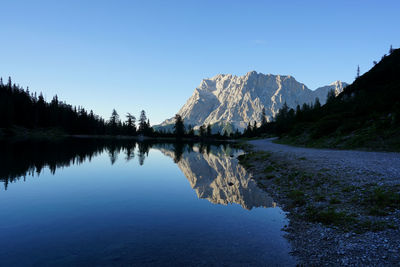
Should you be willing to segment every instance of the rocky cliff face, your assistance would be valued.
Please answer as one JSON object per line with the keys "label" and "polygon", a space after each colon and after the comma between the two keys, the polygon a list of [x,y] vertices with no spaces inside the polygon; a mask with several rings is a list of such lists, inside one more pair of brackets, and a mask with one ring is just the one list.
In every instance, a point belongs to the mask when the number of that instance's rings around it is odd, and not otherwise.
{"label": "rocky cliff face", "polygon": [[[177,164],[186,177],[199,198],[206,199],[212,203],[225,205],[235,203],[240,205],[244,208],[249,210],[255,207],[272,207],[276,205],[266,192],[259,188],[256,183],[243,167],[239,164],[237,159],[223,153],[220,149],[209,153],[201,152],[196,146],[192,152],[186,150],[181,156]],[[166,146],[158,148],[162,153],[172,158],[176,157],[172,148],[168,149]]]}
{"label": "rocky cliff face", "polygon": [[[289,107],[293,108],[304,103],[313,103],[317,96],[322,104],[325,103],[328,92],[333,89],[338,95],[347,84],[339,81],[337,81],[327,86],[321,87],[313,91],[309,89],[303,84],[297,81],[291,76],[274,75],[270,74],[266,75],[252,71],[243,76],[235,76],[228,74],[220,74],[208,79],[204,79],[186,103],[178,112],[182,117],[186,125],[191,125],[196,128],[204,124],[210,124],[216,126],[219,130],[227,125],[229,125],[236,129],[242,130],[246,127],[248,122],[260,121],[262,109],[266,109],[267,120],[271,120],[282,106],[286,102]],[[167,127],[175,122],[173,118],[165,121],[157,127]]]}

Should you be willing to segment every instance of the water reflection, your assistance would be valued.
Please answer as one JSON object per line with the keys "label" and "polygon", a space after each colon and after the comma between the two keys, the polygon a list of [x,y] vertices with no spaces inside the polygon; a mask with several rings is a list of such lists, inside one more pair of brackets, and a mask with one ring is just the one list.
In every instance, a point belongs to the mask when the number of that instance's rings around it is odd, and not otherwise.
{"label": "water reflection", "polygon": [[218,146],[220,147],[200,146],[194,146],[185,150],[179,149],[179,153],[176,153],[176,145],[174,150],[170,147],[165,147],[159,148],[164,154],[174,159],[174,160],[189,181],[191,186],[196,192],[198,197],[206,199],[213,203],[226,205],[234,203],[239,204],[244,208],[249,210],[255,207],[271,207],[275,205],[272,199],[262,190],[258,187],[253,179],[239,163],[234,155],[235,151],[228,147]]}
{"label": "water reflection", "polygon": [[186,177],[199,198],[207,199],[212,203],[225,205],[235,203],[249,210],[255,207],[269,207],[274,206],[273,200],[262,190],[258,188],[255,182],[240,164],[234,155],[236,151],[227,144],[180,143],[136,142],[128,140],[86,139],[73,138],[61,141],[39,141],[0,142],[0,179],[3,183],[6,191],[10,183],[16,182],[21,179],[25,180],[27,176],[39,176],[43,169],[48,167],[53,176],[58,168],[68,167],[73,164],[80,164],[87,160],[88,161],[100,154],[107,153],[112,166],[119,160],[132,161],[137,158],[139,165],[143,165],[151,148],[159,150],[165,155],[172,158]]}

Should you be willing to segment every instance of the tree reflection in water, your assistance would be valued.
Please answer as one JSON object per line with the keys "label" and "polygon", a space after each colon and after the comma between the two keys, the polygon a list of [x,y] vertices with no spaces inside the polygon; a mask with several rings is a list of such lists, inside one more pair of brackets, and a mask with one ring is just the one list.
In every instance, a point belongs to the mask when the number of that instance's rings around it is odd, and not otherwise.
{"label": "tree reflection in water", "polygon": [[153,141],[139,142],[123,139],[100,139],[78,138],[70,138],[57,141],[35,141],[29,140],[14,142],[0,141],[0,179],[4,184],[6,190],[10,183],[16,182],[23,178],[24,182],[27,176],[39,176],[43,169],[48,168],[53,176],[58,168],[66,167],[76,164],[80,164],[86,161],[90,162],[92,158],[104,153],[108,154],[112,165],[116,163],[120,155],[126,161],[131,161],[137,155],[139,165],[143,165],[151,148],[159,150],[165,155],[171,157],[185,175],[199,198],[204,198],[215,204],[225,204],[236,203],[247,209],[255,207],[269,207],[274,205],[271,198],[266,195],[264,191],[259,188],[256,183],[240,164],[236,158],[231,156],[236,152],[226,143],[193,143],[171,142],[157,142]]}

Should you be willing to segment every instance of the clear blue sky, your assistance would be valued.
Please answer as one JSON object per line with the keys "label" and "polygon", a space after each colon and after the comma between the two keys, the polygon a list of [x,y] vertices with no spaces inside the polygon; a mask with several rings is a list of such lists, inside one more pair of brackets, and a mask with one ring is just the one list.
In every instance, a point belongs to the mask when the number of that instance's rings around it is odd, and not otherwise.
{"label": "clear blue sky", "polygon": [[122,115],[129,111],[137,115],[141,109],[145,109],[152,123],[157,123],[174,115],[203,79],[221,73],[242,75],[251,70],[266,73],[292,75],[311,89],[339,80],[353,82],[358,63],[363,73],[372,66],[372,60],[379,60],[391,44],[396,48],[400,46],[400,0],[355,1],[347,0],[337,1],[203,1],[71,1],[30,1],[6,0],[0,2],[1,9],[0,24],[0,76],[5,77],[11,76],[16,83],[30,87],[31,91],[42,91],[49,101],[55,93],[69,103],[85,107],[108,119],[113,107]]}

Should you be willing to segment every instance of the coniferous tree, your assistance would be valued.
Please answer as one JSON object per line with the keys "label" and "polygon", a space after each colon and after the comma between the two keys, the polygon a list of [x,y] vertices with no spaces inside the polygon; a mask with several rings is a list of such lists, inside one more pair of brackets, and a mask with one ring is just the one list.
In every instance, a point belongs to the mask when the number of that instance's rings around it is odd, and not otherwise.
{"label": "coniferous tree", "polygon": [[176,114],[175,117],[174,133],[177,138],[182,138],[184,135],[185,131],[184,122],[182,118],[179,114]]}
{"label": "coniferous tree", "polygon": [[147,119],[146,114],[144,110],[142,110],[140,115],[139,122],[139,133],[144,134],[147,132],[148,125],[147,124]]}
{"label": "coniferous tree", "polygon": [[358,64],[357,71],[356,78],[357,80],[360,76],[360,68]]}
{"label": "coniferous tree", "polygon": [[212,131],[211,126],[212,125],[208,124],[206,129],[206,133],[207,137],[210,137],[212,135]]}
{"label": "coniferous tree", "polygon": [[131,113],[127,113],[126,117],[127,119],[125,124],[126,124],[127,131],[125,132],[129,135],[134,135],[136,132],[136,127],[135,122],[136,124],[136,120],[135,116],[131,115]]}
{"label": "coniferous tree", "polygon": [[314,109],[319,109],[321,106],[318,96],[315,100],[314,107]]}
{"label": "coniferous tree", "polygon": [[239,138],[241,134],[240,133],[238,129],[237,128],[234,134],[234,137],[237,138]]}
{"label": "coniferous tree", "polygon": [[327,95],[327,99],[326,103],[330,103],[333,102],[336,97],[336,94],[334,90],[333,89],[329,91]]}
{"label": "coniferous tree", "polygon": [[109,122],[109,124],[111,128],[111,134],[117,134],[118,132],[118,127],[120,123],[119,116],[116,110],[114,109],[113,109]]}
{"label": "coniferous tree", "polygon": [[249,137],[252,135],[252,128],[250,122],[248,122],[247,128],[245,130],[243,134],[244,136]]}
{"label": "coniferous tree", "polygon": [[263,127],[265,126],[267,122],[266,118],[266,114],[265,107],[263,107],[261,117],[261,126]]}
{"label": "coniferous tree", "polygon": [[188,136],[190,137],[194,137],[194,130],[191,124],[190,126],[189,124],[188,129]]}
{"label": "coniferous tree", "polygon": [[206,133],[205,126],[203,125],[201,125],[199,129],[199,133],[200,137],[204,137]]}

